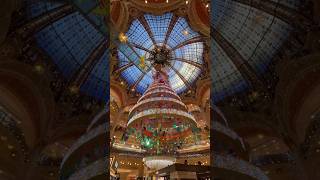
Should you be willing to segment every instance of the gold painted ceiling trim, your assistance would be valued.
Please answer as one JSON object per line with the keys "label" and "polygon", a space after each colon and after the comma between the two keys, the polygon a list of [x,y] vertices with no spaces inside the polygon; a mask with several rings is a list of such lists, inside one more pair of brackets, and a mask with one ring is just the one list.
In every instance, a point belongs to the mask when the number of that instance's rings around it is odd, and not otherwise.
{"label": "gold painted ceiling trim", "polygon": [[190,5],[188,9],[188,17],[190,25],[194,30],[199,32],[204,35],[208,37],[210,36],[210,27],[202,23],[202,22],[200,18],[197,13],[196,9],[196,5],[195,1],[191,1]]}
{"label": "gold painted ceiling trim", "polygon": [[138,9],[143,12],[151,13],[157,15],[161,15],[161,14],[175,10],[185,5],[185,1],[177,0],[170,0],[169,3],[157,3],[157,5],[154,4],[156,3],[145,3],[144,1],[138,0],[132,0],[130,4],[132,6]]}

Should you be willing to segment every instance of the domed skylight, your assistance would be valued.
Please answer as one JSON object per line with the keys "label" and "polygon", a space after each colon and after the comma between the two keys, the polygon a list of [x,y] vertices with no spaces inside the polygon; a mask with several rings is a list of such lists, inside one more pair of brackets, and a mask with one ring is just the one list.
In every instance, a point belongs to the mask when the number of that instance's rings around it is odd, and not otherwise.
{"label": "domed skylight", "polygon": [[213,86],[212,90],[214,95],[213,100],[216,102],[234,94],[247,90],[253,89],[259,84],[258,81],[260,81],[264,84],[262,88],[267,88],[268,86],[266,79],[270,78],[270,64],[273,58],[286,40],[293,29],[292,22],[279,14],[289,14],[297,11],[300,4],[300,0],[277,1],[273,0],[267,3],[255,4],[250,1],[226,0],[213,0],[211,8],[211,61],[211,70]]}
{"label": "domed skylight", "polygon": [[107,32],[107,28],[104,22],[105,15],[101,10],[101,5],[96,1],[76,1],[70,4],[63,1],[37,0],[27,0],[27,14],[29,19],[32,19],[40,17],[51,11],[70,5],[74,6],[74,11],[72,11],[56,21],[48,25],[34,35],[39,47],[43,49],[52,60],[56,66],[69,83],[71,84],[72,79],[77,79],[81,71],[86,71],[86,76],[82,77],[84,80],[79,86],[81,92],[89,95],[106,102],[109,100],[109,59],[107,46],[99,51],[99,56],[95,57],[94,62],[88,68],[84,68],[86,64],[90,61],[90,57],[99,46],[103,46],[107,39],[105,35]]}
{"label": "domed skylight", "polygon": [[[135,88],[139,93],[143,93],[152,81],[152,63],[148,59],[154,58],[152,59],[159,62],[163,59],[169,58],[167,64],[166,70],[167,69],[171,86],[178,94],[190,88],[201,72],[201,70],[203,63],[203,39],[201,35],[190,28],[185,18],[178,17],[171,13],[167,13],[160,16],[146,14],[133,21],[130,26],[128,31],[125,35],[126,39],[120,44],[118,48],[119,68],[128,67],[121,72],[122,77],[126,80],[131,88]],[[140,63],[145,60],[144,64]],[[156,53],[158,51],[161,53]]]}

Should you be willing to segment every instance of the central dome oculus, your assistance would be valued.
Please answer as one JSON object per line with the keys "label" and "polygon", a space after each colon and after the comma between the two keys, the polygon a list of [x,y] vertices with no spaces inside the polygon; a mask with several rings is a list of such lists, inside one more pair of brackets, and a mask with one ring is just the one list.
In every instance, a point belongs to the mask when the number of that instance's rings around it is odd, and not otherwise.
{"label": "central dome oculus", "polygon": [[151,51],[150,55],[151,54],[150,58],[147,59],[152,63],[152,65],[158,64],[164,66],[170,65],[170,61],[171,57],[170,52],[171,54],[170,50],[169,50],[164,47],[160,47],[162,48],[156,48],[152,51]]}

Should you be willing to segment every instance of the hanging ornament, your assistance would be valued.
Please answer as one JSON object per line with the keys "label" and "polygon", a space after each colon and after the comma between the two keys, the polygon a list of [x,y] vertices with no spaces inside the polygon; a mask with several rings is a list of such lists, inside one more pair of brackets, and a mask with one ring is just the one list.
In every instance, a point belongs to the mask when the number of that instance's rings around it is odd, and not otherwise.
{"label": "hanging ornament", "polygon": [[141,56],[139,60],[140,60],[139,65],[142,69],[145,69],[146,66],[145,61],[145,57],[143,56]]}

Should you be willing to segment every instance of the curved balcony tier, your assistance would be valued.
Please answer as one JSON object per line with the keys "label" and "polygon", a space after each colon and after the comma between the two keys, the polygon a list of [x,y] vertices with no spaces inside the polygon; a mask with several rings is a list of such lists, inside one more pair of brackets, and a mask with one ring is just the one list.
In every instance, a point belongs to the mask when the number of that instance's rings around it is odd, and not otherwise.
{"label": "curved balcony tier", "polygon": [[107,168],[106,168],[109,162],[108,162],[107,158],[102,158],[92,163],[76,172],[69,177],[68,180],[80,180],[99,179],[106,179],[107,176],[108,178],[107,172]]}
{"label": "curved balcony tier", "polygon": [[260,167],[265,166],[279,164],[286,164],[290,163],[294,161],[294,157],[289,153],[278,153],[280,154],[275,154],[265,155],[259,156],[255,158],[253,158],[251,162],[255,165]]}
{"label": "curved balcony tier", "polygon": [[[120,144],[116,144],[114,145],[113,145],[110,152],[112,153],[119,154],[125,154],[129,156],[140,157],[142,157],[151,155],[153,154],[150,154],[146,151],[139,148],[133,148],[129,145],[130,146],[118,145]],[[207,145],[199,148],[195,148],[192,152],[188,151],[179,151],[178,153],[174,154],[169,154],[177,158],[188,157],[196,157],[206,155],[206,156],[210,155],[210,145]]]}
{"label": "curved balcony tier", "polygon": [[106,135],[105,135],[108,130],[107,126],[107,122],[91,130],[77,140],[71,147],[64,157],[60,166],[60,173],[63,177],[67,168],[68,169],[69,168],[75,165],[78,160],[83,158],[84,154],[88,153],[92,154],[97,146],[98,145],[100,144],[100,149],[102,144],[106,144]]}
{"label": "curved balcony tier", "polygon": [[215,120],[213,121],[219,122],[225,125],[225,126],[229,126],[228,123],[227,119],[226,118],[223,113],[217,106],[213,105],[211,109],[211,117]]}
{"label": "curved balcony tier", "polygon": [[217,121],[213,121],[213,124],[212,129],[214,133],[214,142],[212,142],[216,145],[213,147],[213,151],[216,152],[226,152],[231,153],[230,151],[244,159],[248,160],[248,153],[246,152],[246,148],[242,139],[238,134],[231,129]]}
{"label": "curved balcony tier", "polygon": [[87,129],[87,133],[88,132],[92,129],[106,122],[109,118],[109,113],[108,115],[109,109],[109,102],[108,102],[106,107],[95,116],[89,125]]}
{"label": "curved balcony tier", "polygon": [[213,154],[213,170],[215,178],[228,179],[233,179],[230,177],[237,177],[234,179],[243,180],[267,180],[269,179],[261,169],[257,167],[252,165],[246,161],[236,158],[232,156],[226,156],[217,154]]}

